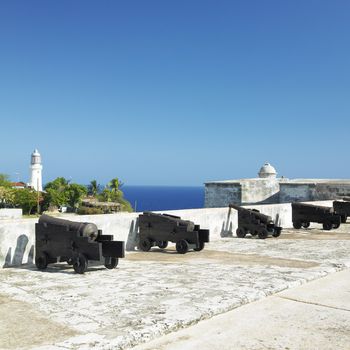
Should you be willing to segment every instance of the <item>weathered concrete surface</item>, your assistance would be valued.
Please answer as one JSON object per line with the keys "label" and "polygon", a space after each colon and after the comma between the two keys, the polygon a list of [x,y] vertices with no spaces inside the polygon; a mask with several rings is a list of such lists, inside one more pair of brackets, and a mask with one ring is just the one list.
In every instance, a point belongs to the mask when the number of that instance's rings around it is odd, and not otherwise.
{"label": "weathered concrete surface", "polygon": [[196,325],[165,336],[146,344],[135,347],[134,350],[185,350],[190,349],[213,350],[230,350],[234,349],[247,350],[274,349],[304,350],[314,349],[323,350],[350,349],[350,270],[346,270],[289,290],[244,306],[202,322]]}
{"label": "weathered concrete surface", "polygon": [[[18,335],[18,348],[29,349],[125,349],[197,323],[202,320],[223,313],[281,291],[327,275],[350,266],[350,239],[318,239],[319,229],[310,229],[308,239],[270,239],[264,240],[228,238],[208,244],[208,249],[201,252],[177,255],[172,247],[165,252],[158,251],[147,253],[133,252],[128,254],[126,259],[120,261],[119,267],[115,270],[93,267],[83,276],[74,274],[73,270],[66,265],[58,264],[48,268],[47,272],[41,272],[33,268],[8,268],[0,271],[0,296],[20,304],[19,314],[25,313],[24,305],[28,305],[27,315],[31,315],[33,309],[38,315],[62,326],[61,333],[70,332],[76,335],[68,335],[64,340],[51,331],[44,328],[38,338],[42,341],[33,345],[25,328]],[[0,336],[0,349],[14,349],[13,341],[10,346]],[[4,327],[8,318],[6,311],[0,314],[0,327]],[[347,224],[341,227],[345,235]],[[303,230],[299,235],[306,235]],[[280,332],[281,325],[275,332]]]}
{"label": "weathered concrete surface", "polygon": [[32,346],[40,345],[46,342],[52,342],[63,341],[74,336],[79,333],[68,327],[50,320],[45,313],[44,316],[30,304],[23,301],[16,300],[9,296],[0,295],[0,349],[6,349],[27,348],[29,343]]}

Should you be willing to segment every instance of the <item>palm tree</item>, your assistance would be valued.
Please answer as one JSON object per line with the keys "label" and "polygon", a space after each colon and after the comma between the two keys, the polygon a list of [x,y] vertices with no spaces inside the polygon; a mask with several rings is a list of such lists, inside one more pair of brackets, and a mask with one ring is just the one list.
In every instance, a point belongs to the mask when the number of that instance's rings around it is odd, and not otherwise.
{"label": "palm tree", "polygon": [[89,185],[88,187],[89,195],[93,195],[91,196],[96,197],[99,191],[99,189],[100,185],[98,184],[96,180],[92,180]]}
{"label": "palm tree", "polygon": [[113,179],[108,183],[108,186],[111,190],[113,192],[116,194],[120,192],[121,192],[120,189],[122,186],[123,185],[117,177]]}
{"label": "palm tree", "polygon": [[117,177],[115,178],[114,178],[108,183],[108,187],[109,187],[113,195],[114,200],[116,200],[122,197],[123,195],[122,190],[121,192],[120,188],[122,185],[122,184]]}

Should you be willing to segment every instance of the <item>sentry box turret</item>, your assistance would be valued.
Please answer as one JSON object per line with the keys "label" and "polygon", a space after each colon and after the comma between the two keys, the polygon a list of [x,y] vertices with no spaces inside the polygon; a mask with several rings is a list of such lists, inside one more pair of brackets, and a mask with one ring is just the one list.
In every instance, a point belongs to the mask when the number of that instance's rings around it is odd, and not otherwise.
{"label": "sentry box turret", "polygon": [[236,231],[237,238],[244,238],[249,233],[253,236],[257,235],[260,239],[264,239],[271,235],[274,237],[279,237],[282,231],[282,227],[277,226],[274,222],[270,216],[261,213],[255,209],[250,209],[244,208],[238,205],[230,204],[229,207],[238,210],[238,227]]}
{"label": "sentry box turret", "polygon": [[341,221],[341,215],[335,213],[332,207],[327,207],[314,205],[310,204],[298,203],[294,202],[296,203],[292,203],[292,216],[293,226],[295,229],[306,228],[310,227],[310,222],[313,222],[322,224],[324,230],[329,230],[339,228]]}
{"label": "sentry box turret", "polygon": [[124,258],[125,254],[123,241],[113,241],[113,235],[103,235],[101,230],[99,230],[95,224],[91,223],[74,222],[53,217],[46,215],[42,215],[35,227],[36,239],[36,254],[35,263],[39,270],[44,270],[49,263],[66,262],[73,266],[76,273],[83,274],[87,269],[88,265],[88,261],[101,261],[107,269],[112,269],[116,267],[118,263],[118,258]]}
{"label": "sentry box turret", "polygon": [[196,225],[191,221],[181,219],[180,217],[166,214],[158,214],[150,212],[145,212],[139,215],[139,250],[148,251],[155,245],[164,250],[168,245],[168,241],[176,243],[176,249],[178,253],[183,254],[187,253],[189,249],[193,249],[196,251],[201,251],[204,247],[206,242],[209,242],[209,230],[205,229],[200,229],[200,225]]}

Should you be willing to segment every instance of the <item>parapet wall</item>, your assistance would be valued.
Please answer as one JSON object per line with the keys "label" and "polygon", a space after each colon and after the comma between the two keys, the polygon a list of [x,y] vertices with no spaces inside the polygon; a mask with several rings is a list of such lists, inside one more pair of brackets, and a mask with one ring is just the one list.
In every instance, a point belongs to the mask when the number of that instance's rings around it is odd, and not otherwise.
{"label": "parapet wall", "polygon": [[[27,263],[33,263],[34,258],[35,230],[35,224],[38,219],[25,219],[5,220],[0,220],[0,268],[4,267],[17,266]],[[169,211],[165,213],[179,216],[186,220],[190,220],[202,226],[200,227],[210,229],[210,240],[218,240],[224,237],[228,237],[235,236],[235,232],[237,227],[237,211],[227,208],[211,208]],[[106,234],[114,234],[114,239],[125,241],[127,251],[135,250],[137,242],[138,222],[138,217],[139,213],[119,213],[115,214],[74,216],[65,216],[70,220],[84,222],[93,222]],[[291,214],[291,203],[275,204],[247,206],[249,208],[254,208],[278,221],[280,226],[287,228],[292,227]],[[332,206],[332,201],[312,202],[324,206]]]}
{"label": "parapet wall", "polygon": [[303,183],[293,182],[287,183],[280,183],[280,190],[279,197],[281,203],[285,202],[302,201],[320,201],[325,200],[336,199],[350,196],[350,183],[348,182],[341,183],[335,182],[321,182],[317,183],[307,182]]}
{"label": "parapet wall", "polygon": [[241,205],[260,204],[272,204],[311,201],[320,201],[338,199],[344,197],[350,197],[350,180],[344,179],[337,180],[331,179],[296,179],[292,180],[281,178],[255,178],[253,179],[231,180],[225,181],[209,182],[205,184],[205,208],[227,207],[230,203]]}
{"label": "parapet wall", "polygon": [[232,182],[232,181],[213,182],[205,184],[205,207],[208,208],[227,207],[230,203],[240,205],[248,205],[254,203],[268,204],[279,203],[279,180],[274,178],[257,178],[255,179],[245,179]]}

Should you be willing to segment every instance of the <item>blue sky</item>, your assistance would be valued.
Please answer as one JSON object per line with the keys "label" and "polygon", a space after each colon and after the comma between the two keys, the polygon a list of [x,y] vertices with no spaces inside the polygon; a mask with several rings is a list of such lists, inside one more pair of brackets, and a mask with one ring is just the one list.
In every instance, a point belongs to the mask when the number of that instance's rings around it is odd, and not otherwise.
{"label": "blue sky", "polygon": [[202,0],[57,1],[0,1],[0,171],[28,182],[30,153],[36,146],[43,155],[45,182],[62,175],[83,184],[94,178],[103,183],[117,175],[127,185],[200,185],[205,181],[256,176],[261,164],[268,160],[285,177],[350,178],[350,164],[348,160],[350,119],[350,2],[337,0],[275,0],[210,1]]}

